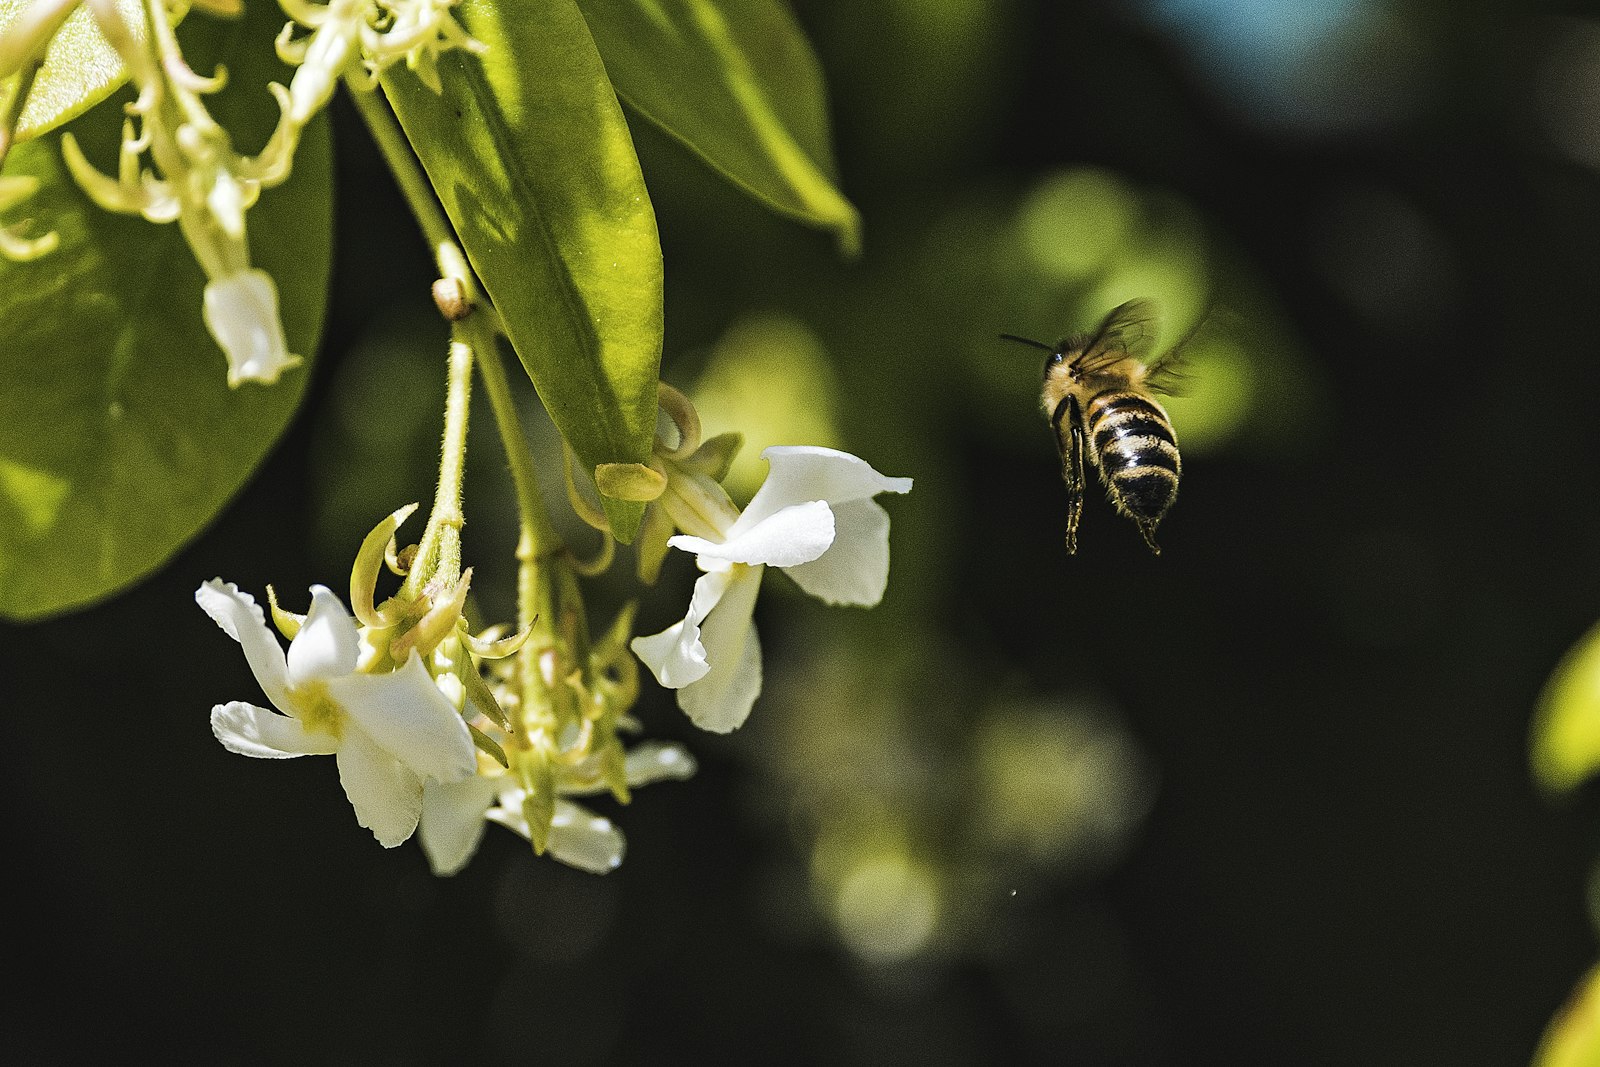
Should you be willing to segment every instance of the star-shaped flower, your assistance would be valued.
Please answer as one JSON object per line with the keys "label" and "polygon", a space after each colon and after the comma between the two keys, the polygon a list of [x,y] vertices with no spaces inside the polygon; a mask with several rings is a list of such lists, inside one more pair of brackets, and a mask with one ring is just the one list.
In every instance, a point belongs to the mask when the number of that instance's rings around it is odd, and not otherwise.
{"label": "star-shaped flower", "polygon": [[377,674],[357,671],[362,639],[354,621],[334,594],[322,586],[311,587],[312,605],[285,654],[252,597],[215,578],[198,588],[195,600],[228,635],[240,643],[254,675],[276,711],[239,701],[214,706],[210,719],[217,739],[231,751],[258,758],[286,758],[311,754],[335,754],[342,784],[360,822],[386,847],[394,847],[412,836],[421,813],[424,781],[455,782],[475,774],[477,762],[469,729],[413,650],[396,669]]}
{"label": "star-shaped flower", "polygon": [[771,466],[768,476],[746,509],[714,538],[682,534],[669,539],[670,546],[696,553],[698,567],[707,572],[697,581],[686,618],[659,634],[635,639],[630,646],[662,685],[679,690],[678,704],[700,728],[725,733],[744,723],[761,689],[761,646],[751,617],[765,566],[784,568],[804,591],[831,604],[875,606],[887,586],[889,515],[872,498],[880,492],[906,493],[912,488],[912,479],[885,477],[860,458],[838,450],[812,446],[778,446],[761,453]]}

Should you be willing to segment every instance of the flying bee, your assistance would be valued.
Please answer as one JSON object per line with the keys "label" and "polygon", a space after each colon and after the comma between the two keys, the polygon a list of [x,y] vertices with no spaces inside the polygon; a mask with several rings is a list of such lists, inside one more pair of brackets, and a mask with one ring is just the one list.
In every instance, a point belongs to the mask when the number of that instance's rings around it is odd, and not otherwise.
{"label": "flying bee", "polygon": [[1065,542],[1068,553],[1075,553],[1085,487],[1084,454],[1097,470],[1112,505],[1135,523],[1152,552],[1160,554],[1154,536],[1157,526],[1176,498],[1182,463],[1170,419],[1153,394],[1172,392],[1177,378],[1176,363],[1182,343],[1155,361],[1146,362],[1138,353],[1154,335],[1155,309],[1149,301],[1133,300],[1114,308],[1091,335],[1067,337],[1053,346],[1007,333],[1001,337],[1047,351],[1043,374],[1041,406],[1054,432],[1069,498]]}

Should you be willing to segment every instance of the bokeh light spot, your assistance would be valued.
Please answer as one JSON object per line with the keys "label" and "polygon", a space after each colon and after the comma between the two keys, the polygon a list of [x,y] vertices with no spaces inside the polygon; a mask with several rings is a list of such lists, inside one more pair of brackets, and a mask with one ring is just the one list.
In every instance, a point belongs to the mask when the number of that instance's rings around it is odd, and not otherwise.
{"label": "bokeh light spot", "polygon": [[804,323],[789,315],[771,313],[748,316],[737,321],[717,343],[692,395],[708,436],[736,428],[744,434],[744,446],[735,460],[725,483],[736,499],[749,499],[766,475],[766,462],[760,459],[761,450],[772,445],[805,444],[838,447],[839,437],[835,423],[838,386],[821,339]]}
{"label": "bokeh light spot", "polygon": [[1023,204],[1017,218],[1023,247],[1032,265],[1050,282],[1076,282],[1094,273],[1123,246],[1142,213],[1138,199],[1119,178],[1107,171],[1085,168],[1056,174],[1038,183]]}
{"label": "bokeh light spot", "polygon": [[927,949],[937,928],[941,910],[936,883],[930,871],[900,853],[886,852],[862,856],[843,876],[835,898],[836,920],[842,936],[854,952],[871,962],[881,964],[911,959]]}

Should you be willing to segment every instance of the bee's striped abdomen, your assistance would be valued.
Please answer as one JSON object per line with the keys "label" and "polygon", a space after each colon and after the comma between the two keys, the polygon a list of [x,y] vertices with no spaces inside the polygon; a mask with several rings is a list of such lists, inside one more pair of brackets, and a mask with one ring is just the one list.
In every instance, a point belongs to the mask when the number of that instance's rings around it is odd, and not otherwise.
{"label": "bee's striped abdomen", "polygon": [[1088,404],[1085,419],[1091,455],[1100,470],[1113,504],[1138,521],[1148,541],[1156,524],[1176,499],[1181,463],[1174,433],[1165,412],[1150,398],[1132,391],[1110,390],[1096,395]]}

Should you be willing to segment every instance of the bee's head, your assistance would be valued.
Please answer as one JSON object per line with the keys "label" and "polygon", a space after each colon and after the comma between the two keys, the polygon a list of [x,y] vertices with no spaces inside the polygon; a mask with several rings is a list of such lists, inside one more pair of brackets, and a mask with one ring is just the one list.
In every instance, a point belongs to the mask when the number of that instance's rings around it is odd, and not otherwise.
{"label": "bee's head", "polygon": [[1022,344],[1045,351],[1047,355],[1044,362],[1043,377],[1047,380],[1062,373],[1061,368],[1069,367],[1067,356],[1070,350],[1070,341],[1065,340],[1053,346],[1032,339],[1010,334],[1000,334],[1001,339]]}
{"label": "bee's head", "polygon": [[1080,358],[1088,343],[1086,338],[1079,336],[1071,336],[1062,339],[1049,349],[1044,363],[1043,376],[1046,381],[1055,380],[1077,383],[1080,379]]}

